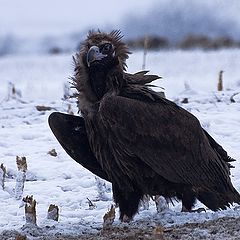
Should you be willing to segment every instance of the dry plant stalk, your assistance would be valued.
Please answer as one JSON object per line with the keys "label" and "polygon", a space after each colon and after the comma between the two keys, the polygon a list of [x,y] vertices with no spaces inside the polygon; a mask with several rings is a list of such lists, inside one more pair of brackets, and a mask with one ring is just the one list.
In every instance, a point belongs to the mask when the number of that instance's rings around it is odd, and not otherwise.
{"label": "dry plant stalk", "polygon": [[6,174],[6,168],[2,163],[0,166],[0,185],[4,191],[4,187],[6,186],[4,186]]}
{"label": "dry plant stalk", "polygon": [[96,205],[88,198],[87,198],[89,206],[89,210],[92,210],[96,208]]}
{"label": "dry plant stalk", "polygon": [[23,198],[23,202],[25,202],[25,212],[26,224],[29,224],[36,225],[36,200],[33,199],[33,196],[25,196],[27,197]]}
{"label": "dry plant stalk", "polygon": [[15,198],[18,200],[22,198],[24,186],[26,179],[27,166],[26,157],[20,157],[18,156],[17,155],[16,160],[18,171],[16,178],[15,194]]}
{"label": "dry plant stalk", "polygon": [[56,205],[50,204],[49,208],[48,209],[47,219],[52,219],[50,220],[58,221],[59,217],[59,207]]}
{"label": "dry plant stalk", "polygon": [[27,170],[27,166],[26,157],[22,157],[16,156],[16,160],[18,171],[26,172]]}
{"label": "dry plant stalk", "polygon": [[148,36],[145,36],[144,42],[144,46],[143,59],[142,70],[145,70],[146,66],[146,59],[148,47],[148,44],[149,40]]}
{"label": "dry plant stalk", "polygon": [[14,99],[16,98],[16,90],[15,85],[11,82],[9,82],[8,85],[8,95],[7,100]]}
{"label": "dry plant stalk", "polygon": [[110,225],[111,227],[115,219],[115,208],[112,204],[111,207],[109,211],[103,216],[103,228],[105,229],[110,227]]}
{"label": "dry plant stalk", "polygon": [[217,88],[219,92],[220,91],[223,91],[223,72],[225,72],[221,70],[219,73],[218,84]]}
{"label": "dry plant stalk", "polygon": [[6,101],[8,101],[12,99],[14,99],[22,103],[26,103],[22,100],[21,101],[22,95],[22,94],[20,90],[16,88],[14,84],[11,82],[9,82],[8,85],[8,95],[6,99]]}

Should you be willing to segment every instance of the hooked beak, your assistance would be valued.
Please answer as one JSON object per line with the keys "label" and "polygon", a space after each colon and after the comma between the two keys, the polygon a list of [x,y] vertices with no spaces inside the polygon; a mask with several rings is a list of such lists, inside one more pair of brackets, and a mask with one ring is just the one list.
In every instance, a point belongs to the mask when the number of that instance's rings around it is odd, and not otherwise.
{"label": "hooked beak", "polygon": [[102,54],[97,46],[92,46],[89,50],[87,54],[87,64],[89,68],[91,64],[91,63],[95,61],[99,61],[103,59],[103,58],[107,56],[106,54]]}

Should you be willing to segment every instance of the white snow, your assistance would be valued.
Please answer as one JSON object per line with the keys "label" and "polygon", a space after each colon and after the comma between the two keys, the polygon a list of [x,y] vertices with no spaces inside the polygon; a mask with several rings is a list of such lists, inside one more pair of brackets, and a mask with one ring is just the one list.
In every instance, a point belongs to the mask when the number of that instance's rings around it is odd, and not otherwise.
{"label": "white snow", "polygon": [[[64,86],[73,70],[71,55],[66,54],[55,56],[46,55],[36,56],[11,56],[0,58],[0,162],[6,166],[8,175],[6,179],[4,191],[0,187],[0,231],[11,229],[19,230],[25,224],[24,213],[24,208],[19,208],[22,202],[15,199],[13,190],[15,186],[17,173],[16,156],[23,156],[27,157],[28,170],[24,187],[23,196],[32,195],[37,202],[37,224],[45,231],[65,233],[81,233],[81,231],[95,231],[101,228],[103,222],[102,218],[111,206],[112,200],[111,185],[108,183],[104,184],[95,179],[94,175],[72,160],[61,147],[53,135],[48,125],[47,119],[51,111],[41,112],[37,111],[36,105],[52,106],[57,111],[66,112],[70,103],[75,113],[77,113],[75,103],[61,100],[64,92]],[[240,191],[240,120],[240,95],[235,96],[236,103],[230,103],[230,97],[235,93],[240,92],[240,69],[238,65],[240,61],[240,50],[222,50],[217,52],[191,51],[164,51],[147,53],[147,69],[150,69],[152,74],[158,74],[164,78],[155,82],[157,86],[165,87],[167,97],[175,101],[198,117],[203,127],[228,151],[229,155],[238,160],[232,164],[236,167],[232,170],[232,181],[237,190]],[[225,216],[240,216],[240,209],[236,205],[229,210],[214,213],[208,210],[204,213],[181,213],[181,203],[177,203],[168,210],[158,213],[154,202],[150,201],[150,209],[141,211],[135,217],[135,223],[142,219],[148,220],[153,224],[160,224],[167,226],[189,222],[200,222]],[[142,60],[142,52],[134,52],[128,62],[130,72],[141,70]],[[58,205],[60,210],[59,224],[47,219],[47,211],[50,204]],[[10,80],[22,94],[21,102],[15,99],[8,99],[8,84]],[[220,93],[216,91],[219,70],[225,70],[223,77],[224,91]],[[93,202],[96,207],[90,211],[87,198]],[[52,149],[56,149],[57,157],[46,154]],[[183,98],[188,98],[189,104],[180,103]],[[100,197],[104,188],[106,190],[104,197]],[[196,207],[202,207],[201,203],[197,203]],[[114,224],[121,224],[116,219]],[[45,226],[51,226],[47,231]]]}

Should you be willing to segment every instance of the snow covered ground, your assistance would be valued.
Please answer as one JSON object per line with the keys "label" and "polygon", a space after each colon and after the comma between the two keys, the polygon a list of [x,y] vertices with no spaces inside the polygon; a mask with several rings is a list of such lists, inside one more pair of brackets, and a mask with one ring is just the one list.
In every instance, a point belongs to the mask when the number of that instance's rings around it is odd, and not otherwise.
{"label": "snow covered ground", "polygon": [[[72,160],[60,146],[51,132],[47,122],[48,117],[51,111],[56,111],[66,112],[70,103],[75,114],[77,110],[74,102],[62,100],[64,83],[66,83],[73,70],[71,54],[53,56],[49,55],[31,56],[11,56],[0,58],[0,162],[6,166],[8,175],[6,179],[4,191],[0,188],[0,233],[5,230],[20,230],[25,223],[24,212],[24,207],[20,208],[21,201],[15,199],[13,189],[15,188],[17,171],[16,162],[16,156],[23,156],[27,157],[28,170],[23,195],[33,195],[37,202],[37,224],[45,234],[78,234],[98,231],[102,226],[102,218],[112,204],[111,184],[106,183],[105,190],[105,199],[100,200],[95,176]],[[234,97],[235,103],[230,102],[230,97],[234,94],[240,92],[240,50],[222,50],[217,52],[189,51],[169,51],[147,53],[147,68],[154,74],[159,74],[164,79],[156,81],[156,85],[164,87],[167,97],[175,101],[198,117],[203,127],[228,151],[229,155],[238,160],[232,164],[236,167],[232,170],[232,181],[237,190],[240,191],[240,120],[240,94]],[[167,227],[188,222],[201,222],[225,216],[240,217],[240,211],[237,205],[228,210],[214,213],[210,211],[203,213],[180,213],[181,204],[177,203],[158,215],[153,201],[151,201],[149,210],[138,211],[133,224],[137,224],[141,220],[145,220],[154,225],[162,225]],[[128,62],[129,72],[135,72],[141,70],[142,58],[142,52],[134,52]],[[60,217],[58,223],[46,219],[48,206],[55,203],[60,209]],[[21,101],[9,98],[9,82],[13,83],[18,91],[22,94]],[[220,93],[216,91],[217,87],[218,74],[221,69],[225,71],[223,77],[224,91]],[[54,110],[41,112],[36,109],[37,105],[51,106]],[[48,151],[54,148],[57,153],[56,157],[49,155]],[[95,205],[95,209],[89,209],[89,198]],[[180,102],[187,97],[189,103],[185,104]],[[120,224],[119,220],[114,220],[116,225]],[[199,202],[196,207],[202,206]]]}

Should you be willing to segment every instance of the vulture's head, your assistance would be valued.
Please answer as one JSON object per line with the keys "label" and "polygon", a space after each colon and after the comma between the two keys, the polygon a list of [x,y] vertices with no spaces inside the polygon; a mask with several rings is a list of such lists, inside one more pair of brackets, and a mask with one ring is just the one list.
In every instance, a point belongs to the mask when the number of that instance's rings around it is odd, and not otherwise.
{"label": "vulture's head", "polygon": [[87,100],[91,102],[95,102],[99,100],[109,91],[113,91],[117,92],[122,85],[123,81],[123,72],[126,67],[126,60],[129,54],[130,53],[126,44],[121,41],[122,37],[121,32],[115,30],[108,34],[103,32],[97,31],[90,31],[88,35],[86,40],[83,42],[80,50],[80,54],[77,54],[74,59],[75,65],[75,75],[73,79],[74,85],[78,91],[79,101],[81,101],[83,94]]}
{"label": "vulture's head", "polygon": [[86,67],[90,69],[97,66],[102,67],[109,70],[112,68],[117,66],[124,70],[125,70],[126,66],[126,60],[128,57],[129,51],[127,45],[121,41],[122,37],[121,32],[116,29],[108,34],[103,32],[97,31],[90,31],[87,38],[83,43],[81,49],[82,60]]}

